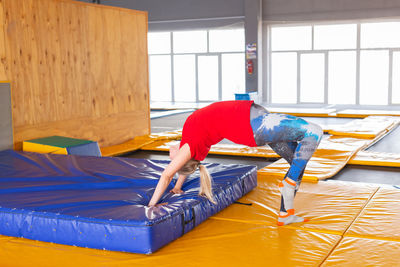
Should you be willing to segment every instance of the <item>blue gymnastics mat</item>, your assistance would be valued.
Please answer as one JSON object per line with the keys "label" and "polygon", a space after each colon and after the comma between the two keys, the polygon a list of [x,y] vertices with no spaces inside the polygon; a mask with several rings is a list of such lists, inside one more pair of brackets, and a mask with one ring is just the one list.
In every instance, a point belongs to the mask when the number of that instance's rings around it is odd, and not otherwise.
{"label": "blue gymnastics mat", "polygon": [[164,161],[128,158],[116,158],[67,155],[43,154],[6,150],[0,152],[0,234],[68,245],[100,249],[150,254],[189,231],[212,215],[225,208],[255,187],[257,183],[256,166],[235,165],[205,164],[214,180],[213,190],[217,204],[213,204],[204,197],[198,196],[199,182],[199,175],[198,171],[189,177],[183,186],[184,194],[176,195],[167,192],[174,187],[174,178],[160,202],[168,202],[165,206],[149,208],[146,206],[150,199],[160,176],[168,161]]}

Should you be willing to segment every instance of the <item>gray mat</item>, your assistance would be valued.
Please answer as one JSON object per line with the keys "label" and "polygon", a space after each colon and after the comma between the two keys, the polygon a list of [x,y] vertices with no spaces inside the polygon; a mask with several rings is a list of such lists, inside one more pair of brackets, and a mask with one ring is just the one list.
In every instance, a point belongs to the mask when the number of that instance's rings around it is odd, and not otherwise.
{"label": "gray mat", "polygon": [[13,148],[13,136],[12,123],[11,100],[11,91],[9,83],[0,83],[0,150],[11,149]]}

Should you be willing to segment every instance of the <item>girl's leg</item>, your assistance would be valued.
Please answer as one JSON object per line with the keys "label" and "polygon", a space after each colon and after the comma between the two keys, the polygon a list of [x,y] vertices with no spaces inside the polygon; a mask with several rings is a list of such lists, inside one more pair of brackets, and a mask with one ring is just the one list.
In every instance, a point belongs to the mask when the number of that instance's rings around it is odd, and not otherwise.
{"label": "girl's leg", "polygon": [[[286,217],[280,218],[279,216],[278,221],[286,218],[287,212],[285,208],[285,203],[287,207],[288,206],[293,206],[294,197],[299,187],[301,182],[301,178],[299,179],[294,188],[294,193],[288,190],[282,191],[282,187],[284,187],[290,180],[285,178],[287,178],[287,172],[283,180],[280,184],[281,198],[280,215],[284,216]],[[269,146],[279,155],[284,158],[291,166],[294,155],[296,149],[298,144],[297,142],[280,142],[276,143],[270,143]],[[292,180],[289,182],[294,186],[294,181]],[[295,217],[290,217],[292,221]],[[297,219],[301,222],[304,220]],[[290,186],[286,188],[291,188]],[[293,203],[288,203],[291,201]],[[293,197],[291,197],[292,195],[293,193]]]}
{"label": "girl's leg", "polygon": [[303,218],[294,215],[293,203],[294,197],[300,185],[303,174],[307,163],[316,149],[321,139],[323,133],[321,128],[317,125],[307,122],[302,119],[293,116],[281,114],[271,114],[267,113],[251,120],[257,146],[268,143],[272,149],[288,161],[290,167],[283,180],[280,184],[281,198],[281,207],[277,225],[283,225],[295,222],[304,222]]}
{"label": "girl's leg", "polygon": [[296,140],[295,142],[282,142],[270,143],[269,146],[279,155],[283,158],[290,164],[291,164],[293,159],[294,153],[296,149],[298,144]]}

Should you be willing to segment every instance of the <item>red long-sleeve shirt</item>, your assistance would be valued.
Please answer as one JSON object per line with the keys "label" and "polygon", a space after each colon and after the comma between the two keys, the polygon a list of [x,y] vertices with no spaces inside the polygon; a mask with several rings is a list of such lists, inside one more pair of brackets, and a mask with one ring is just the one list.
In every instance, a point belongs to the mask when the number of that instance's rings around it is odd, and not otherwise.
{"label": "red long-sleeve shirt", "polygon": [[192,158],[201,161],[207,156],[211,146],[219,142],[225,138],[235,143],[253,147],[257,146],[255,141],[250,123],[250,109],[253,101],[224,101],[220,102],[216,102],[196,111],[188,117],[183,127],[182,136],[180,147],[187,143],[190,148]]}

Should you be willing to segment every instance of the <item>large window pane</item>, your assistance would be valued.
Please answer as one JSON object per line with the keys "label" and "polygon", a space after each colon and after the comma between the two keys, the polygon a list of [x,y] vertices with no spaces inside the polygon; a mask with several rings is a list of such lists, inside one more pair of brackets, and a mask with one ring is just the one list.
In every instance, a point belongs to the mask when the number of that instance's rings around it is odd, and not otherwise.
{"label": "large window pane", "polygon": [[400,52],[394,52],[393,55],[393,62],[392,81],[392,103],[395,104],[400,104]]}
{"label": "large window pane", "polygon": [[381,22],[379,23],[365,23],[361,24],[361,48],[381,48],[400,47],[400,22]]}
{"label": "large window pane", "polygon": [[239,54],[223,54],[222,57],[222,100],[235,100],[235,93],[245,93],[245,65],[244,52]]}
{"label": "large window pane", "polygon": [[210,52],[239,52],[244,51],[244,29],[236,29],[234,30],[209,30],[209,46]]}
{"label": "large window pane", "polygon": [[173,49],[174,53],[190,53],[207,52],[207,31],[186,31],[182,32],[174,32],[173,35]]}
{"label": "large window pane", "polygon": [[218,56],[198,56],[198,76],[199,100],[202,101],[214,100],[218,100]]}
{"label": "large window pane", "polygon": [[151,101],[171,101],[171,56],[167,55],[160,56],[150,56],[150,60],[149,64],[150,68],[150,95]]}
{"label": "large window pane", "polygon": [[294,27],[273,27],[271,30],[271,47],[273,51],[277,51],[306,50],[310,50],[311,48],[312,37],[311,34],[311,26],[298,26]]}
{"label": "large window pane", "polygon": [[342,25],[318,25],[314,27],[314,49],[355,49],[357,42],[357,24],[344,24]]}
{"label": "large window pane", "polygon": [[192,102],[196,102],[196,96],[195,92],[196,88],[195,85],[196,81],[195,68],[195,55],[174,55],[174,85],[175,101]]}
{"label": "large window pane", "polygon": [[300,60],[300,102],[324,102],[324,82],[325,78],[324,61],[324,54],[302,54]]}
{"label": "large window pane", "polygon": [[297,53],[272,53],[271,64],[271,99],[272,103],[297,103]]}
{"label": "large window pane", "polygon": [[170,32],[162,32],[158,33],[149,33],[148,36],[148,53],[151,54],[166,54],[171,52]]}
{"label": "large window pane", "polygon": [[329,56],[328,77],[328,104],[356,104],[356,51],[338,51],[336,52],[329,52]]}
{"label": "large window pane", "polygon": [[388,68],[389,64],[388,57],[388,51],[361,51],[360,66],[360,104],[380,105],[384,105],[388,104]]}

